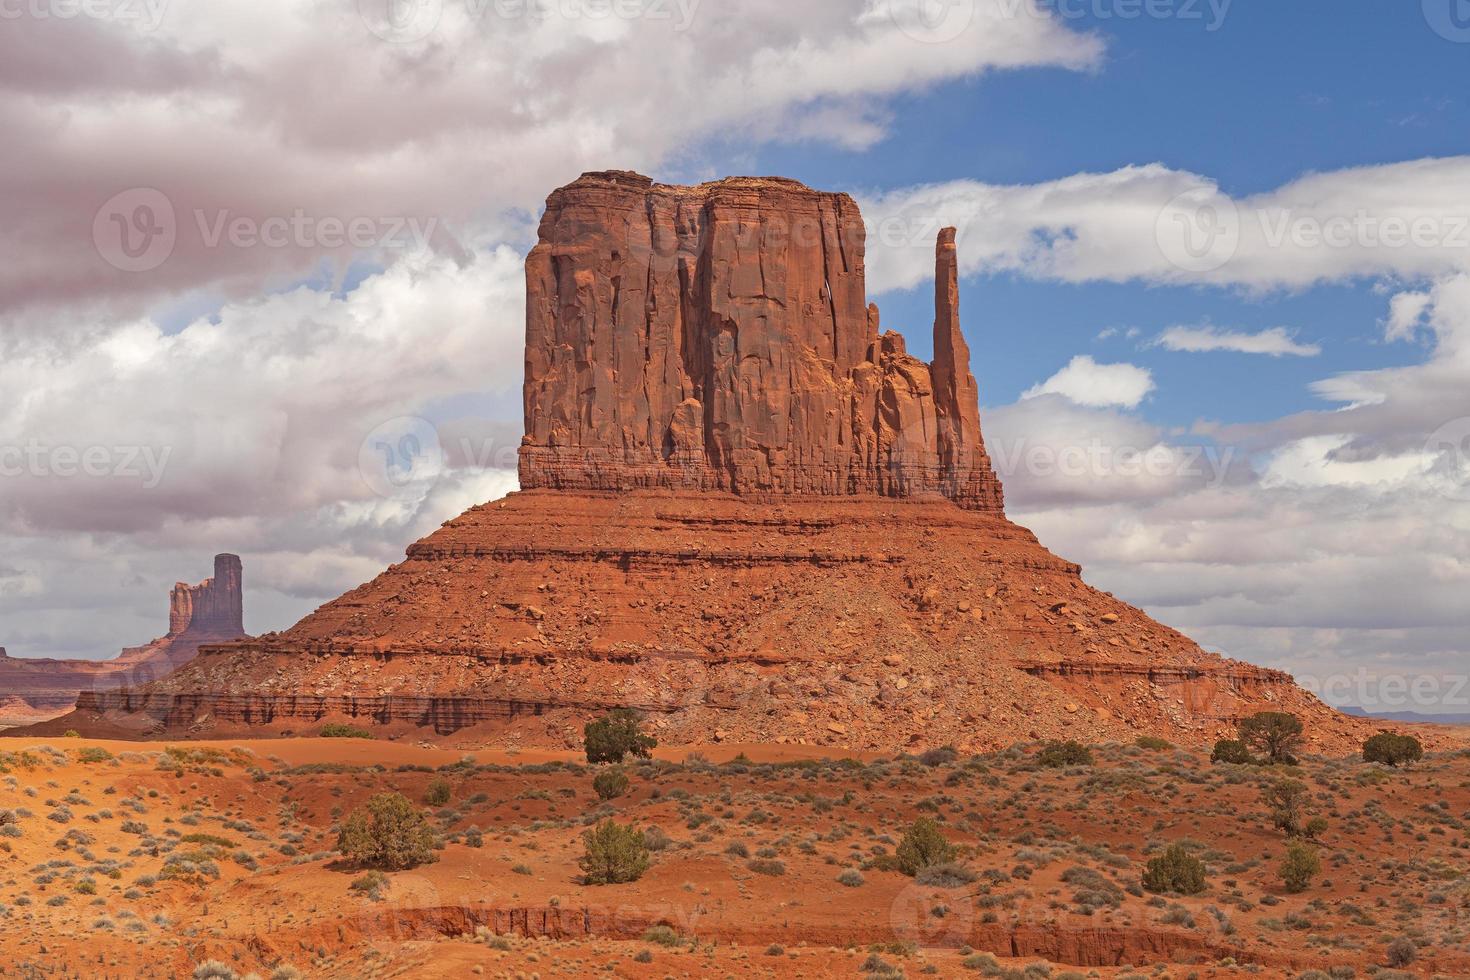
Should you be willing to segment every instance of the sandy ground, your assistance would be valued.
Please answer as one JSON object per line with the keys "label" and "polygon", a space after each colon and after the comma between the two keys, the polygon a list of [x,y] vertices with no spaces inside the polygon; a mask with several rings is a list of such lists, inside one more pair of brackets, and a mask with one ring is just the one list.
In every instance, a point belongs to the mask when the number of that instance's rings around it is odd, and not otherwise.
{"label": "sandy ground", "polygon": [[[1296,976],[1309,969],[1352,968],[1359,976],[1385,962],[1388,943],[1404,937],[1417,951],[1410,974],[1470,977],[1470,756],[1446,753],[1402,772],[1345,760],[1313,760],[1291,771],[1215,766],[1188,752],[1121,746],[1098,748],[1095,766],[1050,771],[1022,749],[926,765],[915,759],[850,758],[816,749],[724,745],[658,752],[653,762],[629,766],[630,794],[605,804],[592,792],[592,771],[569,753],[474,751],[350,739],[145,743],[0,737],[0,808],[18,815],[0,834],[0,975],[176,978],[210,958],[264,978],[285,964],[310,977],[621,976],[996,976],[1046,962],[1053,976]],[[424,807],[445,839],[436,862],[393,875],[376,901],[350,888],[362,873],[333,854],[336,822],[373,793],[394,789]],[[1276,871],[1286,844],[1261,803],[1262,785],[1289,775],[1310,787],[1312,812],[1329,822],[1318,844],[1324,870],[1305,893],[1288,894]],[[605,817],[662,833],[649,873],[633,885],[585,886],[577,866],[587,825]],[[885,866],[904,831],[921,814],[939,819],[972,881],[923,884]],[[1138,887],[1144,864],[1159,846],[1183,838],[1209,865],[1209,889],[1199,897],[1155,896]],[[422,803],[432,780],[450,784],[449,804]]]}

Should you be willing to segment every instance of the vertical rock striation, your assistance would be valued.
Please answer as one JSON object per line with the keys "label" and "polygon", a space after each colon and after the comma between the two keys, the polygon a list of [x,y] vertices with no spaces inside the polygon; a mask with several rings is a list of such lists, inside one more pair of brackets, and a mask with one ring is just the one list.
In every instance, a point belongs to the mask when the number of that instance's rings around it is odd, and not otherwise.
{"label": "vertical rock striation", "polygon": [[986,454],[979,424],[977,391],[959,324],[953,228],[940,234],[933,364],[909,356],[898,334],[879,334],[879,311],[866,303],[863,223],[856,204],[845,194],[817,192],[786,178],[733,178],[694,187],[670,187],[624,171],[587,174],[551,195],[527,267],[526,429],[519,471],[523,488],[614,490],[640,488],[720,490],[742,494],[879,495],[893,497],[944,496],[969,509],[1002,511],[1002,493]]}

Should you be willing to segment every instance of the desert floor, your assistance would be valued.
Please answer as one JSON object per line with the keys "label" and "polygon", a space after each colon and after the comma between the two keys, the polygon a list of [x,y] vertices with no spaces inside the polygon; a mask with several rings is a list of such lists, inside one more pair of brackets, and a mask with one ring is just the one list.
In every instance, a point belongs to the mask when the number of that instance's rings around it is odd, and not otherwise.
{"label": "desert floor", "polygon": [[[593,771],[568,754],[445,751],[431,746],[348,739],[156,743],[0,737],[0,809],[15,812],[0,836],[0,976],[187,977],[207,959],[262,978],[287,965],[306,977],[895,977],[899,976],[1156,977],[1419,975],[1470,977],[1470,753],[1440,753],[1402,772],[1349,760],[1310,760],[1291,770],[1211,765],[1200,753],[1132,745],[1098,747],[1093,767],[1041,769],[1031,747],[954,760],[826,757],[792,747],[721,746],[672,752],[627,767],[631,793],[604,804],[592,790]],[[342,865],[334,851],[336,822],[373,793],[394,789],[420,803],[434,779],[450,783],[450,803],[426,808],[444,835],[437,862],[394,875],[376,900],[350,888],[363,871]],[[1286,844],[1261,801],[1262,786],[1287,775],[1305,782],[1328,828],[1319,839],[1324,871],[1304,894],[1287,894],[1277,872]],[[581,834],[606,816],[646,829],[656,847],[650,871],[635,884],[591,888],[580,883]],[[974,880],[926,884],[884,867],[906,828],[922,814],[940,820]],[[1209,890],[1191,898],[1150,895],[1139,886],[1144,864],[1159,847],[1186,839],[1209,866]],[[1384,968],[1388,944],[1406,937],[1418,956],[1397,974]]]}

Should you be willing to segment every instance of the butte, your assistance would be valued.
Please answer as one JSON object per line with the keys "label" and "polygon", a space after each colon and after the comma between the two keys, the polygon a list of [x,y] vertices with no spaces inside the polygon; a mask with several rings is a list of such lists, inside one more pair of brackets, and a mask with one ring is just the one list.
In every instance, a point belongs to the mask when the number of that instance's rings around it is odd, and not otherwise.
{"label": "butte", "polygon": [[1200,746],[1232,731],[1237,718],[1265,709],[1297,713],[1320,751],[1353,746],[1368,726],[1333,711],[1280,672],[1220,658],[1115,597],[1087,586],[1078,566],[1055,556],[1004,514],[1003,493],[982,440],[978,394],[960,324],[954,230],[937,238],[932,362],[914,357],[866,301],[863,220],[853,199],[779,178],[733,178],[691,187],[663,186],[635,173],[591,173],[552,193],[526,266],[525,434],[519,454],[520,493],[472,508],[408,549],[406,559],[277,635],[211,646],[172,676],[140,687],[83,694],[73,725],[209,735],[309,732],[326,720],[373,726],[389,736],[413,733],[557,748],[577,745],[586,719],[614,706],[641,709],[662,743],[771,742],[888,750],[946,745],[974,751],[1042,737],[1124,741],[1145,733]]}

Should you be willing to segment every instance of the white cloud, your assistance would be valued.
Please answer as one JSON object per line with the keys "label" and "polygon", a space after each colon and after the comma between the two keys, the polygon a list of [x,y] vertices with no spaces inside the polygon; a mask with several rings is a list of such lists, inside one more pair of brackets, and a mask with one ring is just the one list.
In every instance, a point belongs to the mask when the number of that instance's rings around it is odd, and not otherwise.
{"label": "white cloud", "polygon": [[1088,355],[1079,355],[1047,380],[1027,390],[1022,397],[1033,398],[1048,394],[1060,395],[1079,405],[1096,407],[1109,406],[1135,407],[1155,388],[1151,372],[1147,369],[1130,363],[1100,364]]}
{"label": "white cloud", "polygon": [[1162,332],[1154,343],[1171,351],[1192,352],[1207,352],[1224,351],[1253,354],[1260,354],[1278,357],[1287,355],[1313,358],[1323,351],[1319,345],[1299,343],[1285,327],[1276,327],[1253,333],[1225,330],[1207,324],[1199,326],[1173,326]]}
{"label": "white cloud", "polygon": [[996,185],[964,180],[869,194],[862,204],[872,227],[869,278],[876,291],[915,287],[931,275],[933,230],[945,225],[958,226],[962,273],[1005,272],[1070,282],[1110,281],[1237,286],[1254,290],[1295,289],[1357,277],[1435,278],[1470,270],[1470,157],[1451,157],[1312,174],[1263,194],[1232,199],[1211,178],[1154,164],[1125,167],[1109,173],[1085,173],[1031,185]]}
{"label": "white cloud", "polygon": [[1432,300],[1431,294],[1427,292],[1402,292],[1391,297],[1389,313],[1384,323],[1384,337],[1390,342],[1411,339],[1422,324],[1423,320]]}

